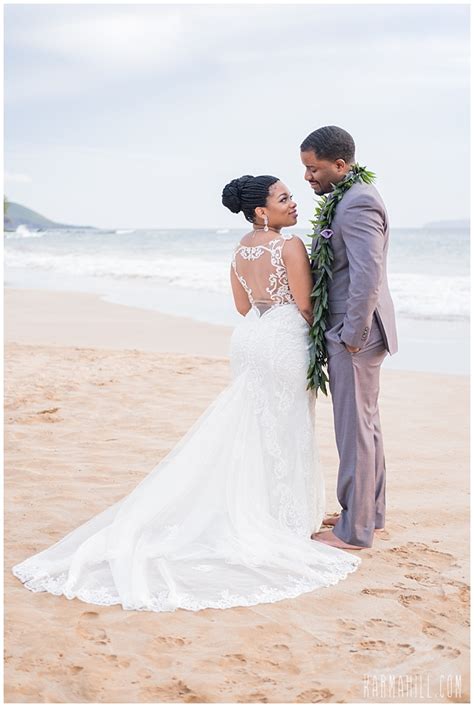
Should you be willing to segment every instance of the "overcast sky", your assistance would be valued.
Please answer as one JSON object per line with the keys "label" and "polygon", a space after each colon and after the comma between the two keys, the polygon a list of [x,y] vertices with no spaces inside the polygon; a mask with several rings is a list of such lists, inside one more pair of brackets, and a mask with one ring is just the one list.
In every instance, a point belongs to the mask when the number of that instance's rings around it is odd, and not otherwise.
{"label": "overcast sky", "polygon": [[394,226],[419,226],[428,221],[469,217],[468,43],[469,39],[469,7],[462,5],[9,5],[5,6],[5,167],[7,196],[59,222],[110,227],[241,227],[244,217],[231,214],[221,205],[220,196],[226,181],[243,174],[276,174],[290,187],[299,205],[301,228],[312,214],[315,199],[304,180],[298,145],[309,132],[324,124],[337,124],[350,131],[356,141],[358,161],[374,171]]}

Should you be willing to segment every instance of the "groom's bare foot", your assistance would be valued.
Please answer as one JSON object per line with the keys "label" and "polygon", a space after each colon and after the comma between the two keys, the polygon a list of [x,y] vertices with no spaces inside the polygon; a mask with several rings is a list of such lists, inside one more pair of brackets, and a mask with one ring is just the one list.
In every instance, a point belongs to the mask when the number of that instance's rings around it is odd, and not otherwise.
{"label": "groom's bare foot", "polygon": [[338,538],[332,531],[324,531],[311,534],[311,539],[321,542],[328,545],[342,549],[355,550],[367,549],[366,547],[353,545],[346,543]]}
{"label": "groom's bare foot", "polygon": [[[330,527],[334,527],[339,519],[341,514],[335,513],[328,516],[322,521],[322,525],[325,526]],[[383,528],[375,528],[375,531],[382,531],[385,529]]]}

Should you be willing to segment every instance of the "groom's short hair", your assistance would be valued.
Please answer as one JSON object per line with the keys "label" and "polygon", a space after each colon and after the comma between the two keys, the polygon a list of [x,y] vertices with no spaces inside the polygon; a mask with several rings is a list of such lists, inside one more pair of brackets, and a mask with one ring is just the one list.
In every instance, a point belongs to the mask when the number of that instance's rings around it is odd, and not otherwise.
{"label": "groom's short hair", "polygon": [[314,131],[307,136],[300,146],[301,151],[314,151],[318,158],[332,160],[343,159],[349,164],[353,163],[355,159],[355,143],[351,135],[345,130],[336,126],[324,126]]}

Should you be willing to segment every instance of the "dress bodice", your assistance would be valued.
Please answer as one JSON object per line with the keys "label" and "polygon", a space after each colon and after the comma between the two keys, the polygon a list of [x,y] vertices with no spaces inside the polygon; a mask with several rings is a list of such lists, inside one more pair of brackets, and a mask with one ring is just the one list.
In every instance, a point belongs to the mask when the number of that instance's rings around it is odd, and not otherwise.
{"label": "dress bodice", "polygon": [[232,267],[239,281],[247,293],[251,306],[261,314],[272,307],[295,302],[289,287],[286,267],[283,258],[283,249],[286,241],[292,239],[293,235],[282,235],[266,243],[254,246],[250,246],[239,243],[235,248],[232,261]]}

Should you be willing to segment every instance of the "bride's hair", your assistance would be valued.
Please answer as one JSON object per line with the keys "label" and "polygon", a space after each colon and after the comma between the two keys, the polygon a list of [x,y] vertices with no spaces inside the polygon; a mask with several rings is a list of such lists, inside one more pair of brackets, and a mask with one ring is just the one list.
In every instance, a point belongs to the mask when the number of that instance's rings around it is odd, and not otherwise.
{"label": "bride's hair", "polygon": [[261,175],[255,177],[251,175],[245,175],[241,177],[234,179],[225,186],[222,193],[222,203],[234,213],[239,213],[241,210],[248,221],[253,222],[255,217],[255,208],[261,206],[265,206],[269,191],[270,186],[280,180],[276,177],[268,175]]}

